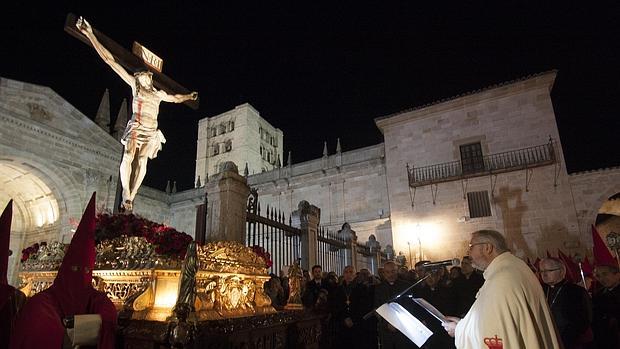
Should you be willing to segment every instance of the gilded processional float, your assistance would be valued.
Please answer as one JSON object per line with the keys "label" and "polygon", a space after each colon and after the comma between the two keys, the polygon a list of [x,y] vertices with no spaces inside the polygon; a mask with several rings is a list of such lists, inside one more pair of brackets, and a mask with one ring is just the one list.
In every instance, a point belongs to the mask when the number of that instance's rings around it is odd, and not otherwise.
{"label": "gilded processional float", "polygon": [[[234,241],[223,241],[194,246],[194,256],[184,253],[191,243],[192,237],[168,228],[153,233],[153,237],[131,236],[122,235],[98,242],[93,284],[96,289],[105,292],[119,310],[132,319],[164,321],[170,317],[178,298],[186,297],[192,301],[196,320],[211,320],[274,313],[270,299],[263,290],[264,283],[269,280],[265,260],[251,248]],[[51,286],[64,256],[66,245],[58,242],[48,244],[35,244],[23,259],[20,289],[29,297]],[[195,290],[182,288],[183,277],[195,277]],[[120,220],[124,217],[103,215],[98,217],[99,224],[107,220]],[[193,275],[182,275],[183,270],[194,267]],[[133,215],[126,215],[133,221],[148,222]],[[172,236],[159,243],[154,240],[167,234]],[[144,229],[159,229],[156,224],[143,225]],[[193,265],[185,263],[186,268],[182,270],[183,260],[192,261]]]}
{"label": "gilded processional float", "polygon": [[[207,211],[211,213],[205,242],[198,243],[189,235],[178,231],[171,227],[149,221],[132,214],[98,214],[95,228],[96,258],[93,274],[93,287],[106,293],[117,309],[119,326],[117,336],[123,348],[198,347],[236,348],[241,347],[282,348],[286,347],[305,348],[317,347],[321,334],[320,316],[304,311],[301,302],[302,275],[298,264],[293,264],[288,270],[290,293],[286,306],[276,311],[264,290],[265,282],[269,280],[270,256],[262,247],[243,245],[245,233],[245,217],[250,189],[234,164],[228,163],[219,174],[211,177],[204,190],[210,197]],[[30,297],[51,285],[62,262],[67,245],[59,242],[35,244],[23,250],[20,277],[20,289]],[[313,208],[305,203],[298,211],[303,225],[316,218]]]}

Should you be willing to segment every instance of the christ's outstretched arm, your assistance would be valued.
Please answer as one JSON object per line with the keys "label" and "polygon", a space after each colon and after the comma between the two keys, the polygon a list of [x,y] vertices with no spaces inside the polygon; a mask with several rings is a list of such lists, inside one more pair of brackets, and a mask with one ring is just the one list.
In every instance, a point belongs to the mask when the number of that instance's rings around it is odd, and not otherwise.
{"label": "christ's outstretched arm", "polygon": [[83,17],[79,17],[76,23],[76,26],[80,32],[84,34],[89,40],[99,55],[104,61],[107,64],[128,84],[133,88],[135,84],[135,80],[133,76],[128,73],[115,59],[111,52],[107,49],[100,43],[96,37],[93,32],[92,27]]}

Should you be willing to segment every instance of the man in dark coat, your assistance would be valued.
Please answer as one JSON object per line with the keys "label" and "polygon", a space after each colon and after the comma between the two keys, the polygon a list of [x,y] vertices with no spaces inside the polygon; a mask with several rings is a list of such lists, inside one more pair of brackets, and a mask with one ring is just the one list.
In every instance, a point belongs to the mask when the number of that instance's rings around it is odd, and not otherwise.
{"label": "man in dark coat", "polygon": [[461,262],[461,275],[455,279],[453,285],[456,297],[456,312],[453,314],[459,317],[463,317],[468,312],[475,300],[477,292],[484,283],[484,279],[482,275],[473,268],[471,258],[468,256],[464,256]]}
{"label": "man in dark coat", "polygon": [[[423,298],[434,306],[442,313],[446,315],[454,314],[456,307],[456,300],[453,288],[448,286],[441,282],[441,274],[440,270],[431,270],[427,272],[428,276],[422,283],[415,287],[414,294],[415,298]],[[417,311],[414,315],[428,327],[434,333],[424,345],[423,348],[434,349],[444,349],[455,348],[454,343],[454,339],[449,336],[443,329],[441,322],[424,311]]]}
{"label": "man in dark coat", "polygon": [[322,267],[319,265],[314,265],[311,270],[312,274],[312,280],[307,281],[306,286],[302,295],[302,302],[305,308],[308,309],[321,310],[327,308],[327,298],[329,286],[322,276]]}
{"label": "man in dark coat", "polygon": [[369,292],[367,287],[363,284],[355,281],[356,272],[354,266],[346,266],[343,272],[343,281],[333,292],[330,298],[330,308],[332,316],[332,322],[335,328],[337,336],[335,342],[336,346],[342,348],[350,347],[357,348],[368,348],[371,340],[364,329],[364,323],[363,316],[367,313],[372,310],[372,301],[369,297]]}
{"label": "man in dark coat", "polygon": [[593,304],[593,319],[592,328],[594,332],[594,338],[597,348],[620,348],[620,271],[617,265],[602,265],[595,268],[594,275],[602,287],[594,294],[592,302]]}
{"label": "man in dark coat", "polygon": [[592,336],[590,326],[592,315],[591,301],[587,292],[584,288],[576,285],[566,280],[566,267],[562,261],[556,258],[545,258],[540,263],[540,273],[544,284],[543,289],[552,314],[554,318],[560,336],[564,345],[565,349],[574,349],[581,348],[588,343],[592,341]]}
{"label": "man in dark coat", "polygon": [[[392,261],[387,261],[383,267],[383,279],[381,284],[375,286],[374,299],[374,304],[375,308],[380,306],[390,300],[395,296],[410,286],[405,282],[398,278],[398,267],[396,263]],[[378,331],[382,349],[412,348],[416,346],[397,329],[392,326],[386,321],[380,318],[378,322]]]}

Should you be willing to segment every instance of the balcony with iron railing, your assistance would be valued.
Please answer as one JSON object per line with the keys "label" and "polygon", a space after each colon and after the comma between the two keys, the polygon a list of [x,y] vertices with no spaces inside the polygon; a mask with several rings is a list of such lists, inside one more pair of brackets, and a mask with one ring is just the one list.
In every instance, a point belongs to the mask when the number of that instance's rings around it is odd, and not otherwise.
{"label": "balcony with iron railing", "polygon": [[548,165],[555,162],[554,142],[550,139],[549,143],[495,154],[491,154],[474,159],[470,159],[466,164],[461,161],[455,161],[416,168],[412,166],[407,165],[408,178],[410,187],[415,187],[444,182],[512,171]]}

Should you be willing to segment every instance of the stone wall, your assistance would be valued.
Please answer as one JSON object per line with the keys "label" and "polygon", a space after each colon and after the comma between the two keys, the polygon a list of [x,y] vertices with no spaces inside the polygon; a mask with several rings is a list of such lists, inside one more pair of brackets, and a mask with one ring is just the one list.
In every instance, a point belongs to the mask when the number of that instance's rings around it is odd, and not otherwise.
{"label": "stone wall", "polygon": [[340,153],[247,177],[249,186],[258,189],[259,200],[263,213],[268,206],[284,213],[287,218],[296,209],[299,202],[305,200],[321,209],[320,225],[328,228],[333,231],[338,229],[347,221],[358,234],[359,241],[366,241],[370,234],[374,234],[382,244],[391,243],[389,200],[387,196],[383,144]]}

